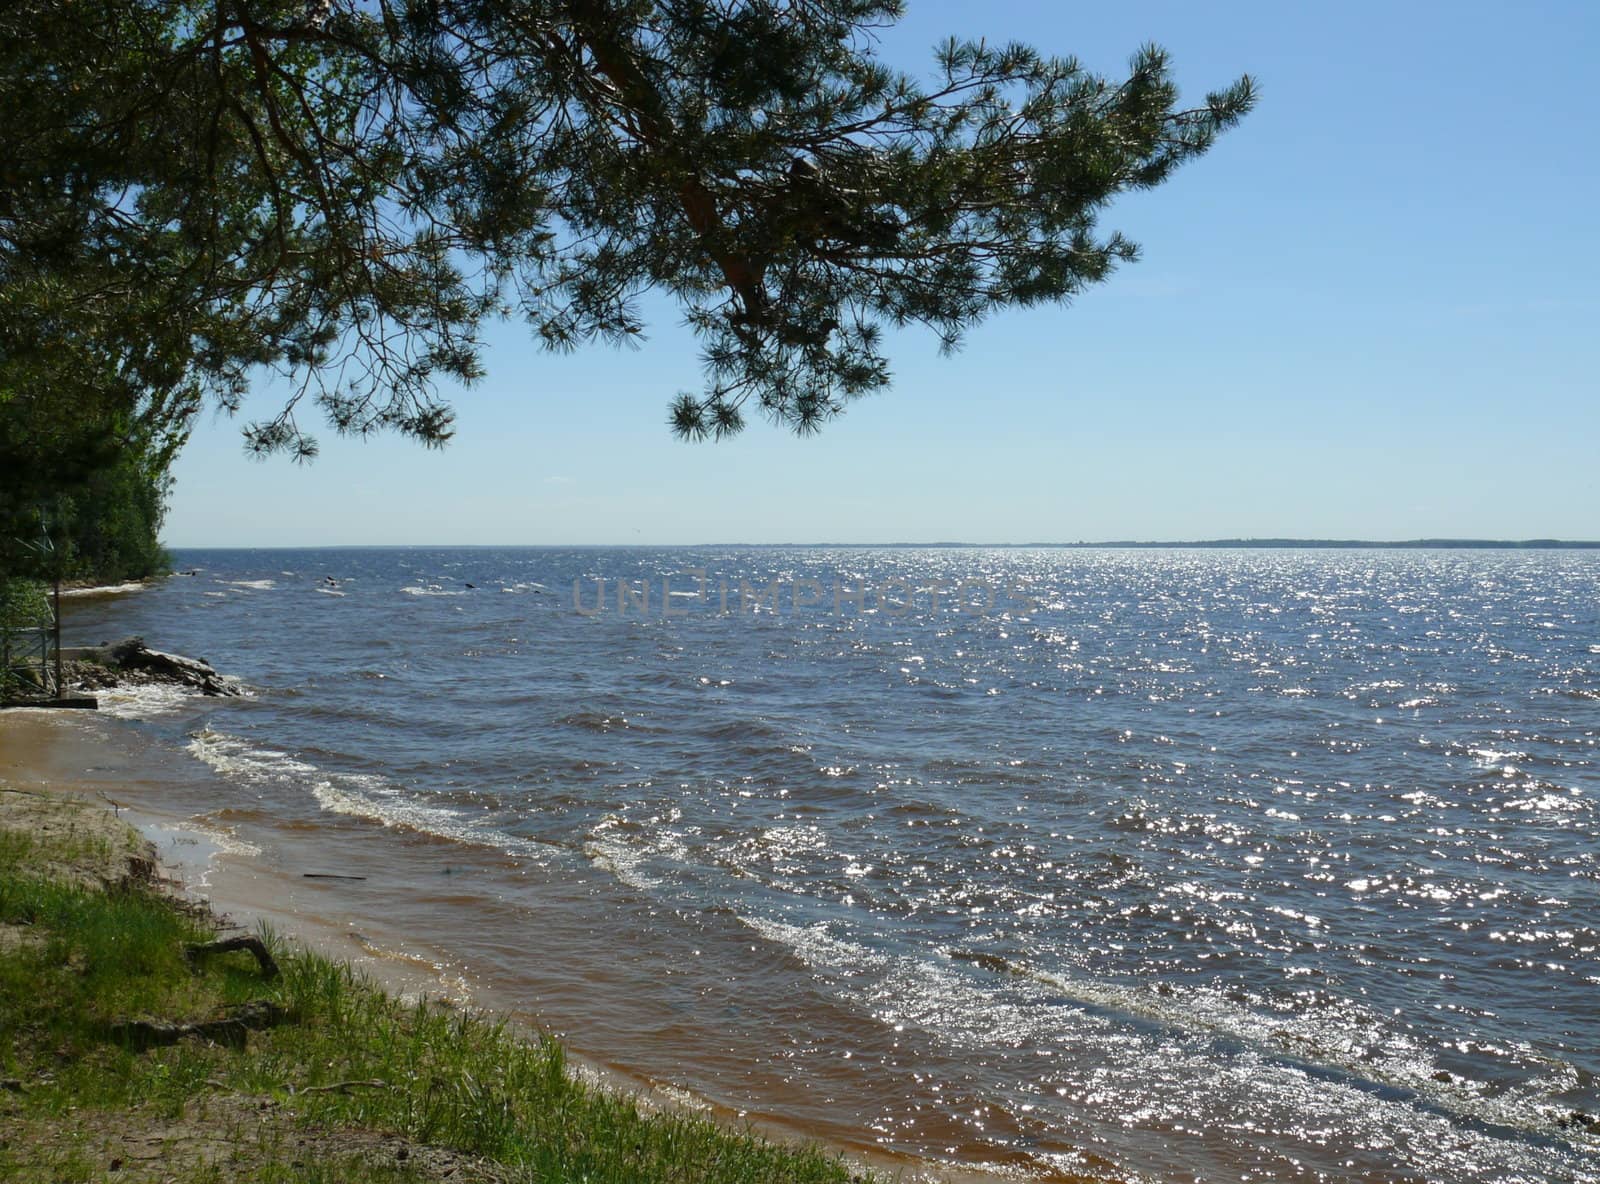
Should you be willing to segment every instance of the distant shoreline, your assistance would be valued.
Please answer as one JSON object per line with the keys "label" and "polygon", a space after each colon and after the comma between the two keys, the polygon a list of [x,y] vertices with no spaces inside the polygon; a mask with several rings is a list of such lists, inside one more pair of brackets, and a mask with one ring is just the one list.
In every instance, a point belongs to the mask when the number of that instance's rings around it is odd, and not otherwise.
{"label": "distant shoreline", "polygon": [[1265,538],[1154,542],[1123,540],[1089,543],[1023,544],[1019,546],[1046,546],[1077,549],[1093,548],[1150,549],[1315,549],[1446,550],[1600,550],[1600,541],[1545,539],[1514,540],[1472,539],[1422,539],[1391,541],[1323,539]]}
{"label": "distant shoreline", "polygon": [[1235,538],[1225,539],[1178,541],[1110,540],[1106,541],[995,543],[951,541],[903,542],[655,543],[436,543],[276,545],[262,546],[166,544],[176,551],[510,550],[793,549],[797,548],[938,550],[943,549],[1167,549],[1438,550],[1600,550],[1600,540],[1527,539],[1517,540],[1430,538],[1390,541],[1350,539]]}

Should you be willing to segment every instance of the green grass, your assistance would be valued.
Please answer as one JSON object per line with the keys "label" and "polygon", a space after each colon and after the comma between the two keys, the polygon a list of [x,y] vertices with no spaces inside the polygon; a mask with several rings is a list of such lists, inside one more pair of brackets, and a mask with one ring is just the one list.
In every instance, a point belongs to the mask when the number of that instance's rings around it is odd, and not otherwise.
{"label": "green grass", "polygon": [[[0,945],[0,1076],[14,1085],[0,1096],[0,1125],[59,1132],[88,1120],[103,1127],[175,1120],[239,1098],[307,1129],[375,1131],[493,1161],[495,1180],[632,1184],[640,1182],[841,1184],[862,1178],[849,1165],[818,1149],[784,1146],[695,1117],[672,1113],[643,1114],[630,1099],[583,1084],[569,1075],[560,1043],[511,1031],[501,1022],[432,1003],[402,1004],[343,964],[285,946],[266,934],[284,973],[268,983],[245,952],[214,957],[193,971],[182,956],[182,945],[212,936],[206,926],[160,895],[140,890],[103,893],[38,878],[29,871],[36,849],[9,837],[0,841],[0,924],[21,937]],[[107,1034],[111,1022],[135,1018],[181,1021],[215,1018],[227,1005],[267,999],[285,1008],[289,1022],[251,1035],[246,1050],[233,1050],[191,1041],[142,1053],[118,1046]],[[263,1144],[220,1177],[216,1165],[173,1163],[166,1169],[185,1184],[208,1180],[385,1182],[435,1178],[410,1167],[369,1162],[359,1154],[294,1164],[290,1149]],[[57,1146],[0,1145],[0,1179],[98,1179],[102,1166],[84,1160],[65,1133]],[[383,1083],[318,1090],[342,1082]]]}
{"label": "green grass", "polygon": [[112,844],[101,830],[86,827],[81,830],[74,828],[47,837],[17,829],[0,829],[0,891],[5,891],[5,882],[38,878],[31,871],[47,863],[96,867],[109,865],[113,857]]}

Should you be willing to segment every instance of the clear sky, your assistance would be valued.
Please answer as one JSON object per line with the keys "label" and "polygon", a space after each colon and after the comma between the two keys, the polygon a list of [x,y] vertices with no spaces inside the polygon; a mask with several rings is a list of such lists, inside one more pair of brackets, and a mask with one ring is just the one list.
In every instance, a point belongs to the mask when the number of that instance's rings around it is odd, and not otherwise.
{"label": "clear sky", "polygon": [[[1430,2],[1061,4],[1058,0],[910,0],[908,19],[882,41],[889,61],[923,69],[933,44],[949,34],[1027,41],[1110,74],[1145,40],[1171,49],[1187,99],[1251,71],[1262,87],[1257,112],[1164,186],[1115,204],[1101,223],[1141,242],[1145,257],[1069,307],[1004,314],[974,331],[960,355],[943,359],[922,334],[890,340],[896,383],[805,440],[758,421],[731,442],[685,444],[664,425],[671,395],[700,385],[694,343],[670,305],[653,305],[650,338],[640,351],[545,355],[513,324],[496,331],[484,383],[455,395],[459,433],[442,454],[392,439],[348,443],[322,431],[323,456],[309,467],[244,458],[235,422],[207,419],[182,456],[165,537],[170,545],[474,544],[1149,539],[1284,535],[1391,539],[1423,536],[1600,537],[1600,401],[1597,396],[1600,163],[1594,62],[1600,7],[1591,0],[1524,3]],[[265,387],[245,409],[266,410],[273,392]]]}

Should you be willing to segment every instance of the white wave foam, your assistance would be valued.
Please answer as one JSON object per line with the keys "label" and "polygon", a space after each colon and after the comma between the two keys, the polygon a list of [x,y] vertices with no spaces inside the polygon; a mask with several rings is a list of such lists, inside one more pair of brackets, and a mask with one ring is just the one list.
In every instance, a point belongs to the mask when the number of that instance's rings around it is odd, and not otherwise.
{"label": "white wave foam", "polygon": [[[738,920],[765,938],[791,950],[825,982],[888,1026],[915,1025],[958,1047],[1048,1047],[1066,1042],[1082,1053],[1081,1063],[1118,1066],[1115,1076],[1129,1088],[1128,1107],[1146,1103],[1139,1090],[1154,1083],[1174,1087],[1186,1106],[1198,1097],[1230,1097],[1227,1077],[1245,1071],[1253,1090],[1314,1108],[1329,1120],[1404,1125],[1418,1117],[1408,1101],[1376,1101],[1362,1081],[1400,1087],[1445,1110],[1507,1128],[1538,1129],[1548,1124],[1548,1099],[1562,1082],[1557,1078],[1497,1097],[1480,1095],[1473,1082],[1436,1077],[1437,1066],[1425,1048],[1353,1000],[1319,1014],[1264,1012],[1229,998],[1215,987],[1153,989],[1040,971],[996,957],[975,956],[971,960],[1005,977],[986,986],[958,967],[958,961],[889,953],[833,934],[827,921],[804,926],[741,915]],[[1243,1048],[1236,1056],[1221,1059],[1200,1045],[1179,1052],[1171,1041],[1132,1031],[1118,1016],[1133,1017],[1177,1032],[1211,1033]],[[1348,1082],[1313,1082],[1298,1063],[1322,1064],[1349,1073]],[[1489,1135],[1484,1145],[1514,1151]]]}
{"label": "white wave foam", "polygon": [[121,584],[80,588],[63,589],[61,593],[63,598],[76,597],[85,597],[128,593],[143,590],[148,586],[142,582],[128,582]]}
{"label": "white wave foam", "polygon": [[214,845],[219,854],[236,857],[251,858],[260,856],[263,850],[257,845],[242,839],[231,829],[202,819],[190,819],[183,824],[185,829],[202,835]]}
{"label": "white wave foam", "polygon": [[302,777],[317,773],[315,766],[299,761],[280,751],[255,746],[242,739],[206,728],[192,735],[186,750],[217,771],[228,775],[254,779],[285,777]]}
{"label": "white wave foam", "polygon": [[126,719],[147,719],[171,714],[193,706],[196,700],[205,698],[198,690],[171,684],[121,686],[93,691],[101,711],[114,717]]}
{"label": "white wave foam", "polygon": [[400,787],[375,774],[333,773],[279,750],[256,745],[240,737],[205,729],[191,736],[187,751],[220,773],[252,782],[290,783],[307,789],[323,810],[393,827],[401,827],[442,838],[496,848],[515,855],[541,858],[547,854],[540,844],[471,821],[451,809],[419,802]]}
{"label": "white wave foam", "polygon": [[1487,747],[1470,749],[1469,753],[1480,768],[1488,770],[1515,768],[1516,763],[1528,761],[1529,757],[1527,753],[1515,750],[1499,750]]}
{"label": "white wave foam", "polygon": [[683,864],[689,863],[693,857],[682,837],[675,832],[658,825],[644,832],[618,815],[608,814],[592,829],[583,852],[595,865],[615,876],[621,882],[642,892],[658,887],[663,881],[645,870],[652,862],[662,860]]}
{"label": "white wave foam", "polygon": [[218,858],[224,856],[251,858],[261,855],[261,848],[240,839],[233,830],[203,817],[192,817],[177,823],[158,822],[145,827],[147,835],[156,843],[161,860],[173,868],[179,878],[193,888],[203,892],[210,887]]}
{"label": "white wave foam", "polygon": [[436,584],[431,584],[426,586],[415,585],[403,587],[399,590],[404,594],[415,596],[459,596],[466,595],[466,589],[448,589]]}
{"label": "white wave foam", "polygon": [[260,579],[257,580],[225,581],[228,587],[253,590],[270,590],[276,587],[275,581],[271,579]]}

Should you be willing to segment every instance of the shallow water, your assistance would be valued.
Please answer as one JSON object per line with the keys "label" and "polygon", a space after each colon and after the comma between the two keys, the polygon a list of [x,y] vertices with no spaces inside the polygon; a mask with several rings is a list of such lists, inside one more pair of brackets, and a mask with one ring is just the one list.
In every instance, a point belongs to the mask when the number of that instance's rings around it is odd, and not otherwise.
{"label": "shallow water", "polygon": [[1600,1005],[1600,817],[1600,554],[1565,552],[475,549],[181,552],[182,576],[138,595],[73,603],[69,642],[136,634],[242,677],[255,693],[241,702],[115,695],[109,706],[209,779],[199,809],[215,829],[288,868],[359,869],[367,881],[304,888],[306,904],[405,938],[555,1028],[600,1062],[841,1143],[1046,1177],[1080,1171],[1165,1180],[1600,1180]]}

